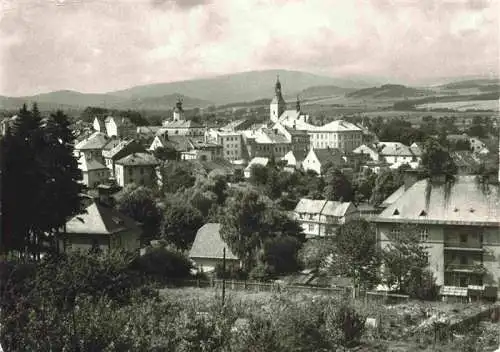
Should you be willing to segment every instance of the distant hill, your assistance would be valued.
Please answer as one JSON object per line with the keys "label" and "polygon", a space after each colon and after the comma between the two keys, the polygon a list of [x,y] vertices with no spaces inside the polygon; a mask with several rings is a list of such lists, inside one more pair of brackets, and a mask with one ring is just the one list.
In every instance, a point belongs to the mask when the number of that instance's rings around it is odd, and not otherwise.
{"label": "distant hill", "polygon": [[433,94],[432,92],[427,90],[404,86],[405,85],[388,84],[378,87],[374,87],[357,90],[353,92],[347,93],[346,96],[351,98],[372,99],[390,99],[411,98],[427,96]]}
{"label": "distant hill", "polygon": [[306,99],[332,96],[343,95],[349,92],[357,90],[353,88],[345,88],[332,85],[326,85],[324,86],[315,86],[309,87],[299,92],[298,94],[301,99]]}
{"label": "distant hill", "polygon": [[283,92],[286,96],[295,95],[308,87],[321,86],[338,86],[357,89],[370,86],[364,82],[359,80],[337,79],[325,76],[321,76],[299,71],[275,70],[267,70],[263,71],[253,71],[219,76],[211,78],[192,80],[177,82],[153,84],[133,87],[129,89],[109,93],[116,96],[127,98],[139,98],[163,96],[175,92],[220,104],[227,104],[239,102],[250,101],[266,98],[272,98],[274,91],[274,84],[278,74],[282,85]]}
{"label": "distant hill", "polygon": [[500,87],[500,79],[473,79],[471,80],[466,80],[453,82],[449,83],[439,86],[439,88],[452,89],[467,89],[478,88],[480,89],[486,87],[490,87],[490,90],[493,90],[494,87]]}
{"label": "distant hill", "polygon": [[8,97],[0,96],[0,109],[11,110],[20,108],[24,102],[29,105],[36,101],[41,111],[47,111],[59,109],[68,110],[82,110],[86,107],[90,106],[122,110],[169,110],[174,106],[178,98],[182,99],[184,107],[189,108],[199,107],[202,108],[210,105],[213,103],[201,99],[193,98],[177,93],[155,97],[133,98],[125,98],[116,96],[109,94],[88,94],[72,91],[58,91],[54,92],[24,97]]}

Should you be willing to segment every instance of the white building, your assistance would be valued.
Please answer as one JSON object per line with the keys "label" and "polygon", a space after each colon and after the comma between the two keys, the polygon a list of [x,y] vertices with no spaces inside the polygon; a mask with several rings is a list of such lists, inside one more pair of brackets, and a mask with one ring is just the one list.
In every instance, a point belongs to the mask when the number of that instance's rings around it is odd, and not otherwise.
{"label": "white building", "polygon": [[323,237],[334,236],[336,228],[345,223],[358,217],[357,209],[353,203],[349,202],[341,202],[322,200],[314,200],[302,198],[294,209],[294,219],[300,223],[307,238],[318,237]]}

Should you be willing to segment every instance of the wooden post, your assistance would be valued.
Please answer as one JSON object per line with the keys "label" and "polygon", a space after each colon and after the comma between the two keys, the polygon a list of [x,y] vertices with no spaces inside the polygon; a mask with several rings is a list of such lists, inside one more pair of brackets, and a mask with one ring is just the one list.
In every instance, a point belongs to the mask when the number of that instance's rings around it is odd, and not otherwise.
{"label": "wooden post", "polygon": [[226,277],[225,279],[226,269],[226,249],[224,246],[223,251],[223,271],[222,275],[223,279],[222,286],[222,305],[224,305],[225,301],[225,285]]}

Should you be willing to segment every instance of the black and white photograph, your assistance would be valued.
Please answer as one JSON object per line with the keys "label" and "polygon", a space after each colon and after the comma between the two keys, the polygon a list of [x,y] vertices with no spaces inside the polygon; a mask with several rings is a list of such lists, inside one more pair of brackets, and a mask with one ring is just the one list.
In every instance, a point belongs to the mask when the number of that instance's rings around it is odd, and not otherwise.
{"label": "black and white photograph", "polygon": [[500,352],[500,0],[0,0],[0,352]]}

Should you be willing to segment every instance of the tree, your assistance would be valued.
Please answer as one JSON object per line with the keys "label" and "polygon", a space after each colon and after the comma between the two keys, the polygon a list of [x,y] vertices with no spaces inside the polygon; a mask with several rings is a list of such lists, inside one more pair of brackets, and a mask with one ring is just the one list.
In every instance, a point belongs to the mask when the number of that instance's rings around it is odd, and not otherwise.
{"label": "tree", "polygon": [[178,199],[172,199],[167,202],[162,224],[161,225],[161,236],[168,242],[174,245],[180,250],[185,250],[189,249],[194,240],[197,231],[204,223],[202,215],[199,211],[189,204]]}
{"label": "tree", "polygon": [[367,201],[371,198],[373,190],[375,187],[375,183],[378,176],[369,170],[361,176],[356,179],[353,183],[354,193],[354,198],[357,203],[359,203],[363,201]]}
{"label": "tree", "polygon": [[397,170],[387,170],[383,171],[377,176],[370,200],[371,204],[378,205],[380,204],[404,184],[404,174],[405,170],[410,166],[407,165],[403,165]]}
{"label": "tree", "polygon": [[189,162],[185,162],[169,162],[164,165],[161,170],[163,183],[163,192],[169,193],[173,193],[192,187],[196,181],[196,177],[194,175],[193,164],[192,166]]}
{"label": "tree", "polygon": [[266,167],[267,166],[260,165],[256,164],[258,165],[253,165],[250,170],[250,183],[251,183],[258,186],[262,186],[266,184],[267,183],[270,171],[270,168]]}
{"label": "tree", "polygon": [[74,216],[84,212],[81,194],[84,192],[85,188],[81,181],[83,177],[77,161],[74,155],[74,135],[70,127],[70,123],[67,116],[61,111],[56,112],[47,118],[43,127],[43,132],[45,141],[43,149],[39,151],[43,160],[43,171],[46,178],[46,182],[42,190],[41,196],[44,200],[46,206],[39,208],[41,216],[46,222],[46,228],[51,229],[55,232],[56,242],[59,229],[63,227],[68,220]]}
{"label": "tree", "polygon": [[348,202],[354,200],[354,194],[352,186],[350,182],[340,170],[336,169],[329,169],[325,177],[325,181],[326,185],[324,191],[325,199],[335,201]]}
{"label": "tree", "polygon": [[430,138],[425,142],[424,147],[424,151],[422,155],[422,166],[426,172],[427,176],[432,176],[443,175],[448,178],[452,178],[457,172],[457,167],[455,163],[451,157],[448,151],[443,148],[436,139]]}
{"label": "tree", "polygon": [[236,190],[233,195],[227,199],[221,219],[221,236],[233,252],[242,260],[244,269],[248,272],[260,261],[261,264],[271,264],[270,257],[265,255],[277,249],[280,245],[284,245],[285,239],[278,245],[279,241],[275,243],[268,242],[267,248],[265,244],[267,240],[279,238],[292,237],[300,241],[304,238],[300,227],[298,223],[288,217],[283,213],[272,208],[272,203],[269,198],[261,196],[258,191],[252,189]]}
{"label": "tree", "polygon": [[162,218],[162,214],[160,209],[157,204],[154,193],[151,189],[143,186],[128,185],[117,194],[116,199],[116,205],[117,210],[142,224],[142,228],[143,232],[141,240],[145,244],[151,240],[158,237]]}
{"label": "tree", "polygon": [[335,272],[352,278],[357,286],[361,286],[365,288],[370,289],[378,283],[378,275],[380,260],[377,248],[376,230],[372,224],[364,220],[353,221],[339,227],[336,238],[337,242],[334,254],[333,267]]}
{"label": "tree", "polygon": [[382,272],[383,280],[387,286],[405,294],[413,294],[410,290],[412,282],[417,282],[422,283],[428,266],[428,261],[426,247],[420,242],[420,232],[418,227],[413,225],[401,225],[398,232],[389,238],[390,242],[387,247],[383,249],[382,256],[383,270]]}

